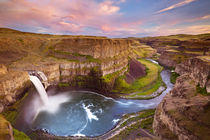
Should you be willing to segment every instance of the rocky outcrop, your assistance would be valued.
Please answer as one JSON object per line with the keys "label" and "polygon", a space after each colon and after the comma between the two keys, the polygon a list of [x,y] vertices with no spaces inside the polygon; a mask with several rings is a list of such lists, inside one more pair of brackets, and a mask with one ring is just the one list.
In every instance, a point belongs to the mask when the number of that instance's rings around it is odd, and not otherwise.
{"label": "rocky outcrop", "polygon": [[0,65],[0,75],[3,75],[7,73],[8,71],[7,72],[7,67],[5,65],[1,64]]}
{"label": "rocky outcrop", "polygon": [[[175,67],[178,62],[173,59],[174,56],[175,58],[175,54],[173,53],[168,52],[164,51],[165,52],[162,52],[158,60],[159,64],[160,64],[167,67]],[[177,57],[179,57],[178,55]]]}
{"label": "rocky outcrop", "polygon": [[200,56],[198,57],[189,59],[180,64],[177,65],[175,71],[176,72],[180,74],[180,75],[187,74],[198,84],[203,88],[206,88],[207,92],[210,92],[210,56]]}
{"label": "rocky outcrop", "polygon": [[9,72],[0,76],[0,90],[1,102],[5,104],[9,104],[14,102],[17,96],[19,96],[30,84],[29,77],[27,72],[19,71],[9,71]]}
{"label": "rocky outcrop", "polygon": [[158,60],[159,63],[164,66],[174,68],[176,67],[176,65],[188,59],[188,58],[198,56],[194,54],[191,54],[180,52],[173,50],[166,50],[162,52]]}
{"label": "rocky outcrop", "polygon": [[8,121],[4,119],[4,117],[0,115],[0,139],[3,140],[14,140],[13,134],[13,130],[11,125]]}
{"label": "rocky outcrop", "polygon": [[210,65],[210,61],[209,56],[200,56],[198,57],[192,58],[183,62],[183,63],[177,65],[175,71],[181,75],[181,76],[177,78],[175,85],[173,89],[170,93],[166,95],[162,101],[158,106],[155,115],[153,125],[154,133],[162,139],[166,139],[170,140],[172,139],[187,140],[208,140],[210,136],[210,117],[209,119],[210,111],[210,96],[201,94],[197,89],[198,83],[202,87],[206,87],[208,93],[209,91]]}
{"label": "rocky outcrop", "polygon": [[142,77],[142,76],[146,75],[146,70],[145,66],[138,61],[134,59],[130,60],[129,64],[129,68],[128,72],[129,71],[126,75],[126,79],[125,79],[127,83],[131,84],[132,83],[138,78]]}
{"label": "rocky outcrop", "polygon": [[68,39],[63,39],[57,43],[53,46],[53,49],[58,52],[63,52],[72,54],[89,55],[93,57],[94,58],[102,58],[113,57],[119,55],[124,51],[127,51],[129,47],[130,43],[129,40],[119,39],[98,38],[66,38]]}
{"label": "rocky outcrop", "polygon": [[71,63],[66,63],[60,64],[60,77],[61,75],[60,80],[62,82],[71,82],[75,77],[76,76],[86,76],[90,73],[93,68],[99,69],[99,65],[96,63],[83,63],[73,62],[69,62]]}
{"label": "rocky outcrop", "polygon": [[210,96],[204,96],[200,94],[196,93],[196,83],[187,75],[181,75],[177,80],[173,90],[168,94],[164,98],[162,102],[158,106],[155,115],[153,125],[154,133],[162,139],[166,139],[170,140],[172,139],[187,140],[197,140],[201,139],[204,140],[208,140],[210,136],[210,121],[209,117],[210,113]]}

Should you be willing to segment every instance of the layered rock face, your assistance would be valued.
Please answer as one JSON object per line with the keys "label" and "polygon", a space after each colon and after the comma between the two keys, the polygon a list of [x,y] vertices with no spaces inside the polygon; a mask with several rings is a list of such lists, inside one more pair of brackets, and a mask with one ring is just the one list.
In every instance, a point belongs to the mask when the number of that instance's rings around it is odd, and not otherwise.
{"label": "layered rock face", "polygon": [[19,71],[10,71],[5,74],[1,74],[0,77],[0,90],[1,102],[4,104],[9,104],[14,102],[16,97],[20,95],[30,84],[29,77],[27,72]]}
{"label": "layered rock face", "polygon": [[[84,79],[85,78],[91,77],[92,71],[97,72],[98,79],[104,76],[118,72],[122,74],[127,71],[128,65],[128,60],[130,44],[130,41],[122,39],[115,39],[87,37],[81,37],[83,38],[75,37],[65,37],[64,39],[62,38],[57,39],[52,38],[41,47],[45,48],[44,45],[50,45],[49,50],[46,54],[42,53],[46,57],[39,63],[34,64],[32,59],[30,64],[26,59],[26,63],[22,64],[15,63],[12,68],[14,70],[29,71],[31,70],[40,71],[44,73],[48,79],[49,84],[58,84],[59,82],[72,84],[70,83],[74,82],[81,78],[82,75]],[[111,80],[109,85],[113,85],[114,79]],[[104,83],[100,85],[107,87]],[[39,61],[39,57],[38,60],[35,56],[35,60]],[[111,91],[112,86],[109,86]],[[39,51],[36,52],[39,53]]]}
{"label": "layered rock face", "polygon": [[119,55],[124,51],[127,51],[130,43],[128,40],[120,39],[97,38],[69,38],[67,39],[63,39],[58,43],[55,44],[54,49],[56,51],[58,51],[70,53],[77,53],[83,55],[89,55],[93,57],[94,58],[102,58],[113,57]]}
{"label": "layered rock face", "polygon": [[134,59],[132,59],[131,61],[130,59],[129,66],[129,71],[126,75],[126,82],[131,84],[132,83],[138,78],[143,76],[146,75],[146,70],[145,66],[138,61]]}
{"label": "layered rock face", "polygon": [[174,139],[185,140],[208,140],[210,136],[210,117],[209,119],[210,111],[210,96],[206,96],[199,93],[196,89],[198,83],[203,86],[208,87],[209,75],[209,64],[210,60],[205,56],[201,57],[198,57],[190,59],[186,61],[181,64],[177,65],[176,70],[181,76],[177,78],[176,83],[172,91],[166,95],[162,101],[158,106],[155,115],[153,125],[154,133],[162,139],[170,140]]}
{"label": "layered rock face", "polygon": [[176,64],[178,64],[191,57],[193,57],[205,55],[210,55],[210,49],[209,47],[210,43],[209,38],[210,34],[192,35],[183,35],[162,36],[158,37],[149,37],[137,39],[141,42],[151,46],[152,47],[156,49],[158,53],[162,54],[161,55],[159,59],[159,63],[165,66],[175,68]]}
{"label": "layered rock face", "polygon": [[202,88],[204,88],[206,87],[207,92],[210,92],[210,56],[199,56],[201,57],[192,58],[187,60],[182,63],[177,65],[175,71],[176,72],[180,74],[180,75],[187,74],[198,84],[199,83]]}
{"label": "layered rock face", "polygon": [[199,56],[195,54],[192,54],[184,53],[173,50],[165,50],[161,52],[161,56],[159,57],[158,62],[162,65],[167,67],[171,67],[175,68],[177,64],[178,64],[189,58]]}

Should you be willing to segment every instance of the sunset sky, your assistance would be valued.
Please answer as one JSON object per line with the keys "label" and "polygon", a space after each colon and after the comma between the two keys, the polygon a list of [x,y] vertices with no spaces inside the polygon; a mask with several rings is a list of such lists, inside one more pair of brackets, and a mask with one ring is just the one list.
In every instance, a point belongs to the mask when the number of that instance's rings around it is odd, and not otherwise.
{"label": "sunset sky", "polygon": [[189,34],[210,33],[210,0],[0,0],[0,27],[6,27],[23,31],[40,33],[61,34],[86,35],[96,35],[112,37],[128,37],[135,36],[135,37],[164,35],[177,34]]}

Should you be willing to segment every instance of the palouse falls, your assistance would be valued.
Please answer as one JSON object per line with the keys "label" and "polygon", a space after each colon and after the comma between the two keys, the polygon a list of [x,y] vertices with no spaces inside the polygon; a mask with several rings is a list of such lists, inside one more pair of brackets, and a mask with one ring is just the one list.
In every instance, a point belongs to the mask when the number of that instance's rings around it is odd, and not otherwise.
{"label": "palouse falls", "polygon": [[67,140],[71,139],[110,140],[210,140],[210,134],[210,10],[209,12],[210,2],[206,0],[153,0],[147,1],[141,0],[137,1],[131,0],[93,0],[89,1],[81,0],[51,0],[1,0],[0,5],[0,140]]}

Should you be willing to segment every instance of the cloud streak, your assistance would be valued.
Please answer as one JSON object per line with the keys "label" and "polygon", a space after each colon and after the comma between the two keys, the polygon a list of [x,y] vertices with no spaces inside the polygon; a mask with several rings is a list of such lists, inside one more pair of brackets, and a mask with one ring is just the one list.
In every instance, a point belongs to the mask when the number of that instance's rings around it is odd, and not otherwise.
{"label": "cloud streak", "polygon": [[156,14],[162,13],[176,8],[189,4],[197,0],[185,0],[183,1],[178,3],[170,6],[161,10],[157,11]]}

